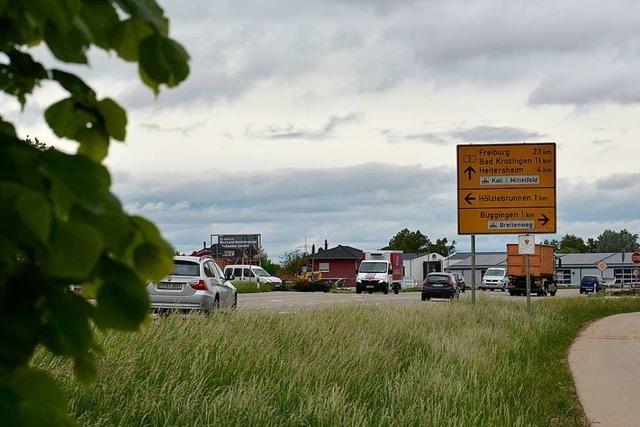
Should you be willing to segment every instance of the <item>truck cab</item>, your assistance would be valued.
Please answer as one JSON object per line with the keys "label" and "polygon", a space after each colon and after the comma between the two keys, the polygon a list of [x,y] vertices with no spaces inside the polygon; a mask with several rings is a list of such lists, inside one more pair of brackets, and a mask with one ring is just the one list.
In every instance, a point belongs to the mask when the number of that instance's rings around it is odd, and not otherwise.
{"label": "truck cab", "polygon": [[393,270],[391,262],[387,260],[365,260],[361,262],[356,279],[356,293],[360,294],[364,291],[371,293],[377,291],[381,291],[386,295],[393,284]]}

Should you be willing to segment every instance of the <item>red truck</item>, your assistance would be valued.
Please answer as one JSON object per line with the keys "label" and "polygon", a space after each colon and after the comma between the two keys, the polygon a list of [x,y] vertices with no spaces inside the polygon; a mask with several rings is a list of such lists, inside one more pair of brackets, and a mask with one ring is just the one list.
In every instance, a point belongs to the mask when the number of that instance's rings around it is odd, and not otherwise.
{"label": "red truck", "polygon": [[[557,291],[557,286],[555,266],[555,247],[551,245],[535,244],[535,254],[529,255],[529,273],[531,277],[531,293],[540,296],[550,295],[554,297]],[[507,244],[507,272],[508,282],[507,289],[510,295],[526,295],[526,278],[525,255],[520,255],[518,249],[518,244]]]}

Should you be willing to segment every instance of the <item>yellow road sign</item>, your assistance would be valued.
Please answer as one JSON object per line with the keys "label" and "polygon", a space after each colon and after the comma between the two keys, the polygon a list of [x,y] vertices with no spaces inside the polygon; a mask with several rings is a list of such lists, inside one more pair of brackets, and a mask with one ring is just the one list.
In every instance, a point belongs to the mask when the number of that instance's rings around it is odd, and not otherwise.
{"label": "yellow road sign", "polygon": [[493,234],[556,233],[556,143],[526,144],[459,145],[457,149],[458,181],[458,234]]}
{"label": "yellow road sign", "polygon": [[556,149],[555,143],[541,143],[537,144],[504,144],[482,145],[458,145],[458,189],[479,188],[507,188],[530,187],[555,187],[556,175],[555,167]]}
{"label": "yellow road sign", "polygon": [[555,233],[555,207],[539,208],[525,208],[503,208],[469,209],[459,210],[459,234],[512,234],[535,233],[547,233],[551,234]]}
{"label": "yellow road sign", "polygon": [[529,188],[507,189],[503,188],[495,189],[470,189],[458,191],[458,205],[460,209],[490,208],[513,207],[554,207],[556,204],[554,188]]}

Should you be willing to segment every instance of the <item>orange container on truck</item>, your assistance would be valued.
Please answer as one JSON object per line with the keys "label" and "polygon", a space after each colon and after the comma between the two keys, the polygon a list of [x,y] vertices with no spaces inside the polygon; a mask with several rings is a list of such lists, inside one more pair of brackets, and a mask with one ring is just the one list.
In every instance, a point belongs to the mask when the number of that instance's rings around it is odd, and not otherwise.
{"label": "orange container on truck", "polygon": [[[551,245],[535,244],[535,254],[529,255],[529,274],[531,278],[531,293],[541,296],[550,295],[554,297],[557,291],[557,286],[555,266],[555,247]],[[527,274],[526,269],[526,255],[519,255],[518,244],[507,244],[507,275],[509,279],[507,289],[511,295],[525,295]]]}

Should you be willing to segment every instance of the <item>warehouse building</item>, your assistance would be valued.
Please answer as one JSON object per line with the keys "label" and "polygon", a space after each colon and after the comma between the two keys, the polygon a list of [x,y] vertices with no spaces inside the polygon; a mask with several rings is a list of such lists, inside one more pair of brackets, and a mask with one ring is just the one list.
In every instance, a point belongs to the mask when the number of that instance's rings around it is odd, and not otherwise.
{"label": "warehouse building", "polygon": [[[640,282],[640,268],[631,261],[631,254],[627,253],[623,257],[623,253],[574,253],[570,254],[557,254],[557,276],[559,285],[579,285],[583,276],[594,275],[599,277],[609,284],[614,283],[618,286],[622,283],[627,284]],[[471,283],[471,252],[457,252],[444,259],[443,263],[445,271],[462,273],[468,285]],[[482,277],[487,269],[493,267],[499,267],[506,268],[506,252],[484,252],[476,254],[476,283],[480,283]],[[598,267],[601,262],[605,268],[602,272]]]}

